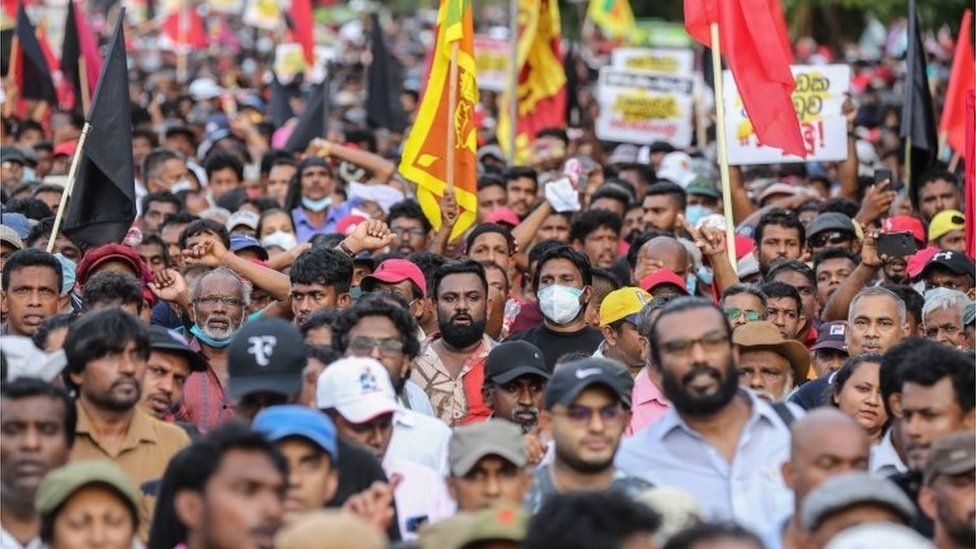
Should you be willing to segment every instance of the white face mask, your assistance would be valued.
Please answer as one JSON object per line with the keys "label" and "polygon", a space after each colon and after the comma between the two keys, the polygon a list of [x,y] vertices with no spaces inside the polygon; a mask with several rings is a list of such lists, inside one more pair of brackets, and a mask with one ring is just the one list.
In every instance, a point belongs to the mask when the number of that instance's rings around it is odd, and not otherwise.
{"label": "white face mask", "polygon": [[560,285],[550,285],[537,292],[541,311],[546,318],[557,324],[567,324],[577,317],[582,306],[579,299],[583,289]]}
{"label": "white face mask", "polygon": [[169,191],[175,194],[182,191],[188,191],[193,190],[193,186],[189,180],[184,178],[175,183],[170,187]]}

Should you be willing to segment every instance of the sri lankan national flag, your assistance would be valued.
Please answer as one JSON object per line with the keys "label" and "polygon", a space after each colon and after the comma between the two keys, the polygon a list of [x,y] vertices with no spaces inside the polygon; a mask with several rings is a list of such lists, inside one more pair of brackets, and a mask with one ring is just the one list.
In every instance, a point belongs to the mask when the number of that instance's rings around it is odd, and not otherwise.
{"label": "sri lankan national flag", "polygon": [[590,0],[588,11],[588,16],[608,38],[625,38],[633,35],[636,29],[635,19],[628,0]]}
{"label": "sri lankan national flag", "polygon": [[[564,127],[566,110],[566,80],[560,34],[561,30],[558,0],[520,0],[519,7],[520,32],[517,54],[518,88],[518,118],[516,122],[515,164],[525,164],[529,159],[529,147],[539,130]],[[507,89],[503,95],[497,127],[497,138],[502,148],[511,155],[509,107],[510,95]]]}
{"label": "sri lankan national flag", "polygon": [[[404,144],[404,151],[399,167],[401,175],[418,185],[418,200],[425,214],[435,229],[439,229],[441,224],[439,201],[447,186],[447,132],[455,132],[454,189],[461,212],[451,234],[451,240],[464,233],[474,222],[477,210],[476,166],[476,129],[474,117],[474,108],[478,101],[473,41],[472,0],[441,0],[438,13],[437,39],[432,57],[428,80],[415,122]],[[454,43],[458,43],[458,68],[457,81],[449,82],[451,51]],[[457,86],[457,106],[453,113],[448,111],[449,86]]]}

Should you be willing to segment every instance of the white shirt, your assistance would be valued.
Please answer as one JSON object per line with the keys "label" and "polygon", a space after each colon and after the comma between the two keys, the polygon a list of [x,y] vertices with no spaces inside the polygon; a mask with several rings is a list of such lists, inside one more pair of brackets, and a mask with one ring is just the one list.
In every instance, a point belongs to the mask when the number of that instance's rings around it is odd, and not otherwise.
{"label": "white shirt", "polygon": [[[706,520],[732,520],[758,532],[793,512],[793,492],[784,484],[779,468],[790,456],[790,431],[769,404],[760,400],[750,391],[739,391],[751,400],[751,414],[744,427],[731,464],[708,442],[682,420],[676,409],[672,408],[655,423],[631,437],[623,439],[616,460],[616,466],[627,474],[639,477],[658,486],[669,486],[682,489],[694,495],[703,509]],[[790,404],[795,417],[803,416],[802,408]]]}
{"label": "white shirt", "polygon": [[893,429],[888,429],[880,443],[871,447],[870,452],[870,468],[872,472],[880,476],[887,477],[894,474],[906,472],[907,468],[896,452],[891,439]]}
{"label": "white shirt", "polygon": [[26,545],[22,545],[17,539],[4,528],[0,528],[0,549],[41,549],[44,547],[39,537],[36,537],[28,542]]}
{"label": "white shirt", "polygon": [[394,423],[393,434],[386,455],[395,459],[413,462],[428,467],[444,477],[448,474],[447,456],[451,432],[450,428],[438,419],[406,409],[400,406],[394,416]]}
{"label": "white shirt", "polygon": [[455,513],[456,505],[449,495],[444,478],[435,471],[427,467],[412,462],[391,458],[388,452],[381,464],[388,478],[397,473],[404,478],[395,490],[394,495],[400,533],[404,540],[416,539],[421,525],[438,521],[451,516]]}
{"label": "white shirt", "polygon": [[401,405],[413,411],[426,416],[434,417],[434,412],[428,396],[417,384],[407,379],[402,392],[398,397]]}

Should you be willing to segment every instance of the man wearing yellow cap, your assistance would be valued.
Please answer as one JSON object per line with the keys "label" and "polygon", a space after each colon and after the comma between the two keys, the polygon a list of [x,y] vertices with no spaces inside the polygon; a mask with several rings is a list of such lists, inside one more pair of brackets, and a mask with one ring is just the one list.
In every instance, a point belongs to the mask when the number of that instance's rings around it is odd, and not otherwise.
{"label": "man wearing yellow cap", "polygon": [[945,210],[938,213],[932,218],[928,228],[928,241],[942,250],[949,250],[961,253],[966,253],[965,230],[965,219],[963,213],[957,210]]}
{"label": "man wearing yellow cap", "polygon": [[639,313],[652,299],[651,295],[637,287],[625,287],[609,293],[603,301],[599,310],[600,326],[604,339],[593,356],[615,360],[626,366],[635,378],[644,365],[644,357],[647,351],[646,344],[637,329]]}

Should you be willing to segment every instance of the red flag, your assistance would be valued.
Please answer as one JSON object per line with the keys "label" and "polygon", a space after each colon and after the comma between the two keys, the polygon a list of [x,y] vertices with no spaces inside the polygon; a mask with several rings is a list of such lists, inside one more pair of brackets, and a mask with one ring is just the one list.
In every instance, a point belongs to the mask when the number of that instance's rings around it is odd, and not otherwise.
{"label": "red flag", "polygon": [[973,48],[970,42],[972,17],[972,11],[966,10],[963,16],[957,40],[949,82],[945,97],[939,129],[940,134],[945,134],[948,143],[955,152],[961,154],[965,146],[966,119],[965,114],[965,99],[967,91],[976,88],[976,72],[974,72],[974,55]]}
{"label": "red flag", "polygon": [[706,46],[711,46],[710,23],[718,23],[721,49],[731,71],[747,114],[761,144],[779,148],[790,154],[805,157],[806,153],[800,131],[800,125],[791,97],[796,84],[789,67],[792,57],[779,0],[684,0],[686,32],[696,40]]}
{"label": "red flag", "polygon": [[314,66],[314,47],[313,24],[313,14],[311,0],[292,0],[290,16],[292,23],[292,33],[294,41],[300,43],[302,46],[308,68]]}
{"label": "red flag", "polygon": [[193,48],[203,48],[208,46],[208,37],[202,19],[195,9],[187,9],[188,26],[185,30],[185,36],[181,36],[183,29],[181,28],[182,18],[181,10],[174,10],[166,19],[163,25],[163,31],[173,42],[179,46],[187,46]]}
{"label": "red flag", "polygon": [[965,216],[966,250],[970,258],[976,257],[976,227],[973,214],[976,207],[976,91],[969,89],[965,94],[965,122],[964,139],[965,181],[966,211],[968,215]]}

